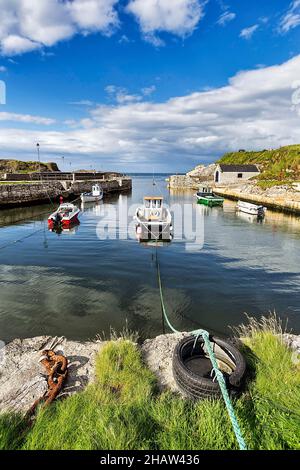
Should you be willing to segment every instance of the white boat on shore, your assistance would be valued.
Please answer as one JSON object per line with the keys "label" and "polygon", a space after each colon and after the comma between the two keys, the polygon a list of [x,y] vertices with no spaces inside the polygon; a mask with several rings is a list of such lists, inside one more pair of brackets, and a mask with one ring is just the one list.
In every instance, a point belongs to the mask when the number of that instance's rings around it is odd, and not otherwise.
{"label": "white boat on shore", "polygon": [[97,202],[102,200],[103,198],[104,193],[102,188],[97,184],[92,187],[92,191],[90,192],[82,193],[81,196],[81,200],[83,203],[92,202]]}
{"label": "white boat on shore", "polygon": [[172,217],[169,209],[163,205],[163,197],[152,196],[154,197],[145,197],[143,206],[137,208],[134,218],[137,222],[136,229],[136,234],[139,241],[171,241],[173,237]]}
{"label": "white boat on shore", "polygon": [[246,202],[244,201],[238,201],[237,206],[238,211],[242,212],[259,217],[264,217],[265,214],[267,210],[264,206]]}

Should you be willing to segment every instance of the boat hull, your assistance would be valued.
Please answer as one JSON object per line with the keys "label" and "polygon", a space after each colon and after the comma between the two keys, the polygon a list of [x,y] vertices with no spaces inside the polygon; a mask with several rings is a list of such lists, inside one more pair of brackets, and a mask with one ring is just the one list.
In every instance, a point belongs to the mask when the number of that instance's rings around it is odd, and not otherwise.
{"label": "boat hull", "polygon": [[144,222],[138,221],[136,228],[136,233],[138,240],[142,242],[153,241],[171,241],[173,237],[173,229],[172,224],[164,222],[153,222],[155,223],[148,222]]}
{"label": "boat hull", "polygon": [[[69,228],[73,225],[78,224],[79,222],[78,215],[79,217],[79,211],[78,213],[71,217],[72,218],[65,219],[63,218],[60,223],[61,227],[65,229],[65,228]],[[52,219],[48,219],[48,226],[51,230],[52,229],[57,225],[55,221]]]}
{"label": "boat hull", "polygon": [[103,198],[103,196],[92,196],[83,195],[81,196],[81,200],[83,203],[96,202],[100,202]]}
{"label": "boat hull", "polygon": [[205,205],[210,207],[219,206],[223,206],[224,200],[223,198],[213,197],[209,197],[197,196],[198,201],[198,205],[199,204]]}
{"label": "boat hull", "polygon": [[265,207],[261,206],[253,205],[255,204],[241,202],[239,201],[237,205],[237,207],[238,211],[243,212],[243,213],[259,217],[263,217],[265,215],[266,209]]}

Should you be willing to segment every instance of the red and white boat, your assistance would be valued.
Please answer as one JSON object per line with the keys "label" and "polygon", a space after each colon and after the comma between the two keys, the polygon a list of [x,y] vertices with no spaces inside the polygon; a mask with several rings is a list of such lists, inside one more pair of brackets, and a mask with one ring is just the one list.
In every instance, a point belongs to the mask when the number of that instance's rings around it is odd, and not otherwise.
{"label": "red and white boat", "polygon": [[63,228],[70,228],[70,226],[79,222],[78,218],[80,211],[78,207],[73,204],[69,203],[62,203],[56,211],[49,216],[48,221],[48,225],[50,229],[54,228],[56,226],[60,226]]}

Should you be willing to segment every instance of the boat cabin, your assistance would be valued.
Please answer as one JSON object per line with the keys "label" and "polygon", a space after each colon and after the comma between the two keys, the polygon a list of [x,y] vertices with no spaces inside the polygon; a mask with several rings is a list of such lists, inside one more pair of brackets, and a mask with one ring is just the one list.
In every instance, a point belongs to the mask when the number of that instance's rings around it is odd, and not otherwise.
{"label": "boat cabin", "polygon": [[211,187],[207,187],[208,186],[204,187],[200,188],[202,187],[200,187],[198,192],[197,195],[205,197],[206,196],[213,195],[213,191]]}
{"label": "boat cabin", "polygon": [[144,217],[149,220],[158,220],[162,217],[163,203],[163,197],[148,197],[148,196],[144,198],[144,209],[145,207]]}
{"label": "boat cabin", "polygon": [[102,190],[98,184],[94,185],[93,184],[92,191],[92,195],[96,197],[99,196],[103,195],[102,194]]}

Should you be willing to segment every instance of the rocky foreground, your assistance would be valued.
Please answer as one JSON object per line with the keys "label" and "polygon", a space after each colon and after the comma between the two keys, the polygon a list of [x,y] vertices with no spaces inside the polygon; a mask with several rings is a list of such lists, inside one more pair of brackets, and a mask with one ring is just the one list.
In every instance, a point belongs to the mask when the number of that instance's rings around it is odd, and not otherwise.
{"label": "rocky foreground", "polygon": [[[67,396],[81,391],[94,380],[95,355],[100,351],[105,342],[98,341],[82,343],[61,338],[53,338],[44,336],[23,340],[17,339],[13,341],[0,351],[0,412],[13,411],[24,413],[31,407],[33,403],[47,391],[47,383],[43,368],[39,361],[43,349],[53,349],[57,352],[62,352],[69,359],[69,373],[67,381],[60,396]],[[167,388],[178,392],[172,373],[172,358],[175,345],[185,334],[176,334],[162,335],[153,339],[147,340],[140,346],[143,359],[156,376],[161,391]],[[288,347],[295,351],[295,360],[299,360],[300,348],[300,336],[285,334],[283,338]]]}

